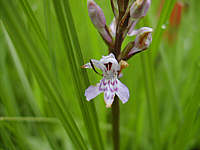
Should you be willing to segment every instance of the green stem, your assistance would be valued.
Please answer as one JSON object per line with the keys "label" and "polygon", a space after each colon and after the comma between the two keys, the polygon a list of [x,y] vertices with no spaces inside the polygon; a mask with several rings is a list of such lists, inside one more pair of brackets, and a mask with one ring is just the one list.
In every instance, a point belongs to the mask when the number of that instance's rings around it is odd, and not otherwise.
{"label": "green stem", "polygon": [[112,106],[112,127],[113,131],[112,129],[113,143],[113,149],[115,150],[119,150],[120,148],[120,138],[119,133],[120,135],[119,130],[119,126],[120,114],[119,116],[120,112],[119,103],[119,99],[116,95],[113,103]]}
{"label": "green stem", "polygon": [[59,120],[56,118],[39,117],[0,117],[0,122],[13,122],[11,121],[20,122],[31,122],[46,123],[59,123]]}

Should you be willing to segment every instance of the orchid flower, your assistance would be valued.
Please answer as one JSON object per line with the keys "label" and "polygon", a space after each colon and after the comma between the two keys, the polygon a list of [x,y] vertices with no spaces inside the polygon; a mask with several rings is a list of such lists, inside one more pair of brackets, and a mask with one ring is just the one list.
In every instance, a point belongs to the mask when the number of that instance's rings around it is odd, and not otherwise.
{"label": "orchid flower", "polygon": [[129,97],[129,91],[127,87],[122,83],[118,80],[120,71],[121,71],[122,67],[115,58],[114,54],[111,53],[107,56],[101,56],[103,57],[99,60],[91,59],[90,62],[82,66],[83,68],[87,68],[94,69],[94,65],[95,66],[100,69],[103,73],[102,75],[104,79],[100,80],[100,83],[97,83],[96,86],[89,86],[85,91],[85,95],[87,100],[89,101],[97,96],[101,93],[103,92],[104,94],[104,99],[107,108],[111,107],[112,104],[114,100],[115,95],[117,95],[122,102],[122,103],[126,103],[128,101]]}

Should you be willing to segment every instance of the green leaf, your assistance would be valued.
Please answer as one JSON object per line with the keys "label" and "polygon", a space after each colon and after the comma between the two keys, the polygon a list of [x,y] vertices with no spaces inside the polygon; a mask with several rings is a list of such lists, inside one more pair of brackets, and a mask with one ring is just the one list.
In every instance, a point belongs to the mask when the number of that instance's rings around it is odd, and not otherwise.
{"label": "green leaf", "polygon": [[[14,1],[10,0],[9,3],[4,1],[0,1],[1,7],[1,16],[3,16],[3,22],[7,31],[17,50],[26,55],[26,59],[27,63],[29,63],[33,70],[33,72],[37,79],[41,87],[44,91],[49,99],[51,103],[53,103],[55,107],[56,116],[61,120],[62,124],[67,132],[72,141],[74,145],[77,149],[87,149],[87,147],[83,140],[83,139],[77,126],[69,111],[63,107],[63,98],[58,89],[57,85],[50,72],[49,68],[45,62],[44,63],[46,55],[41,55],[43,51],[39,51],[41,47],[35,44],[31,36],[27,36],[27,31],[24,27],[23,22],[19,15],[17,10],[16,9],[16,5],[14,5]],[[17,13],[12,13],[14,11]],[[14,24],[15,26],[12,25]]]}

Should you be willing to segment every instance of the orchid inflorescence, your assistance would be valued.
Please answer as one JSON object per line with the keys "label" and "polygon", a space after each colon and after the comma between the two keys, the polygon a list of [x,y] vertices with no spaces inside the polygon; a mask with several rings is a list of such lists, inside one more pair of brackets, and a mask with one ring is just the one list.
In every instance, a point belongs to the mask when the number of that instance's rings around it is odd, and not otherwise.
{"label": "orchid inflorescence", "polygon": [[[103,56],[99,61],[91,58],[90,62],[82,66],[84,68],[90,68],[100,75],[104,78],[95,86],[91,86],[86,89],[85,94],[86,98],[88,101],[94,98],[101,93],[104,92],[104,99],[107,107],[111,107],[114,100],[116,94],[123,103],[127,102],[129,98],[129,91],[127,87],[119,81],[119,77],[122,76],[121,71],[129,65],[126,61],[136,54],[143,51],[147,49],[151,43],[152,39],[152,28],[147,27],[143,27],[139,29],[135,29],[136,24],[145,16],[150,6],[151,0],[133,0],[129,2],[129,0],[110,0],[111,2],[112,10],[114,14],[114,18],[110,26],[106,26],[106,20],[103,12],[101,8],[92,0],[88,0],[88,12],[92,22],[95,27],[107,45],[109,50],[109,56]],[[127,44],[121,52],[121,47],[124,40],[126,36],[135,36],[135,40]],[[102,71],[102,75],[96,71],[95,66]]]}

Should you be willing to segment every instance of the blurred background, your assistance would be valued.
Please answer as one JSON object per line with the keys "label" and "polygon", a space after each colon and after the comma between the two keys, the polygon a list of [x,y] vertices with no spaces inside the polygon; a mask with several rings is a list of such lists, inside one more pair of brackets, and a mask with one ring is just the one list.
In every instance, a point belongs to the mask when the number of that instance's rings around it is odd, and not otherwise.
{"label": "blurred background", "polygon": [[[90,102],[87,102],[84,96],[84,91],[90,84],[95,85],[101,78],[91,70],[81,70],[80,66],[87,62],[92,58],[97,60],[108,53],[108,49],[90,20],[87,10],[87,1],[73,0],[0,0],[0,107],[0,150],[82,150],[90,149],[95,150],[112,150],[112,126],[111,109],[106,109],[102,94]],[[120,149],[127,150],[200,150],[200,52],[199,48],[200,26],[200,0],[152,0],[151,7],[145,18],[140,21],[136,28],[146,26],[154,28],[152,44],[148,50],[138,54],[128,61],[129,67],[123,70],[122,82],[130,89],[130,100],[125,104],[120,103]],[[111,23],[113,16],[109,0],[94,0],[103,10],[106,18],[107,26]],[[133,41],[135,37],[127,37],[122,47],[126,45],[129,41]]]}

